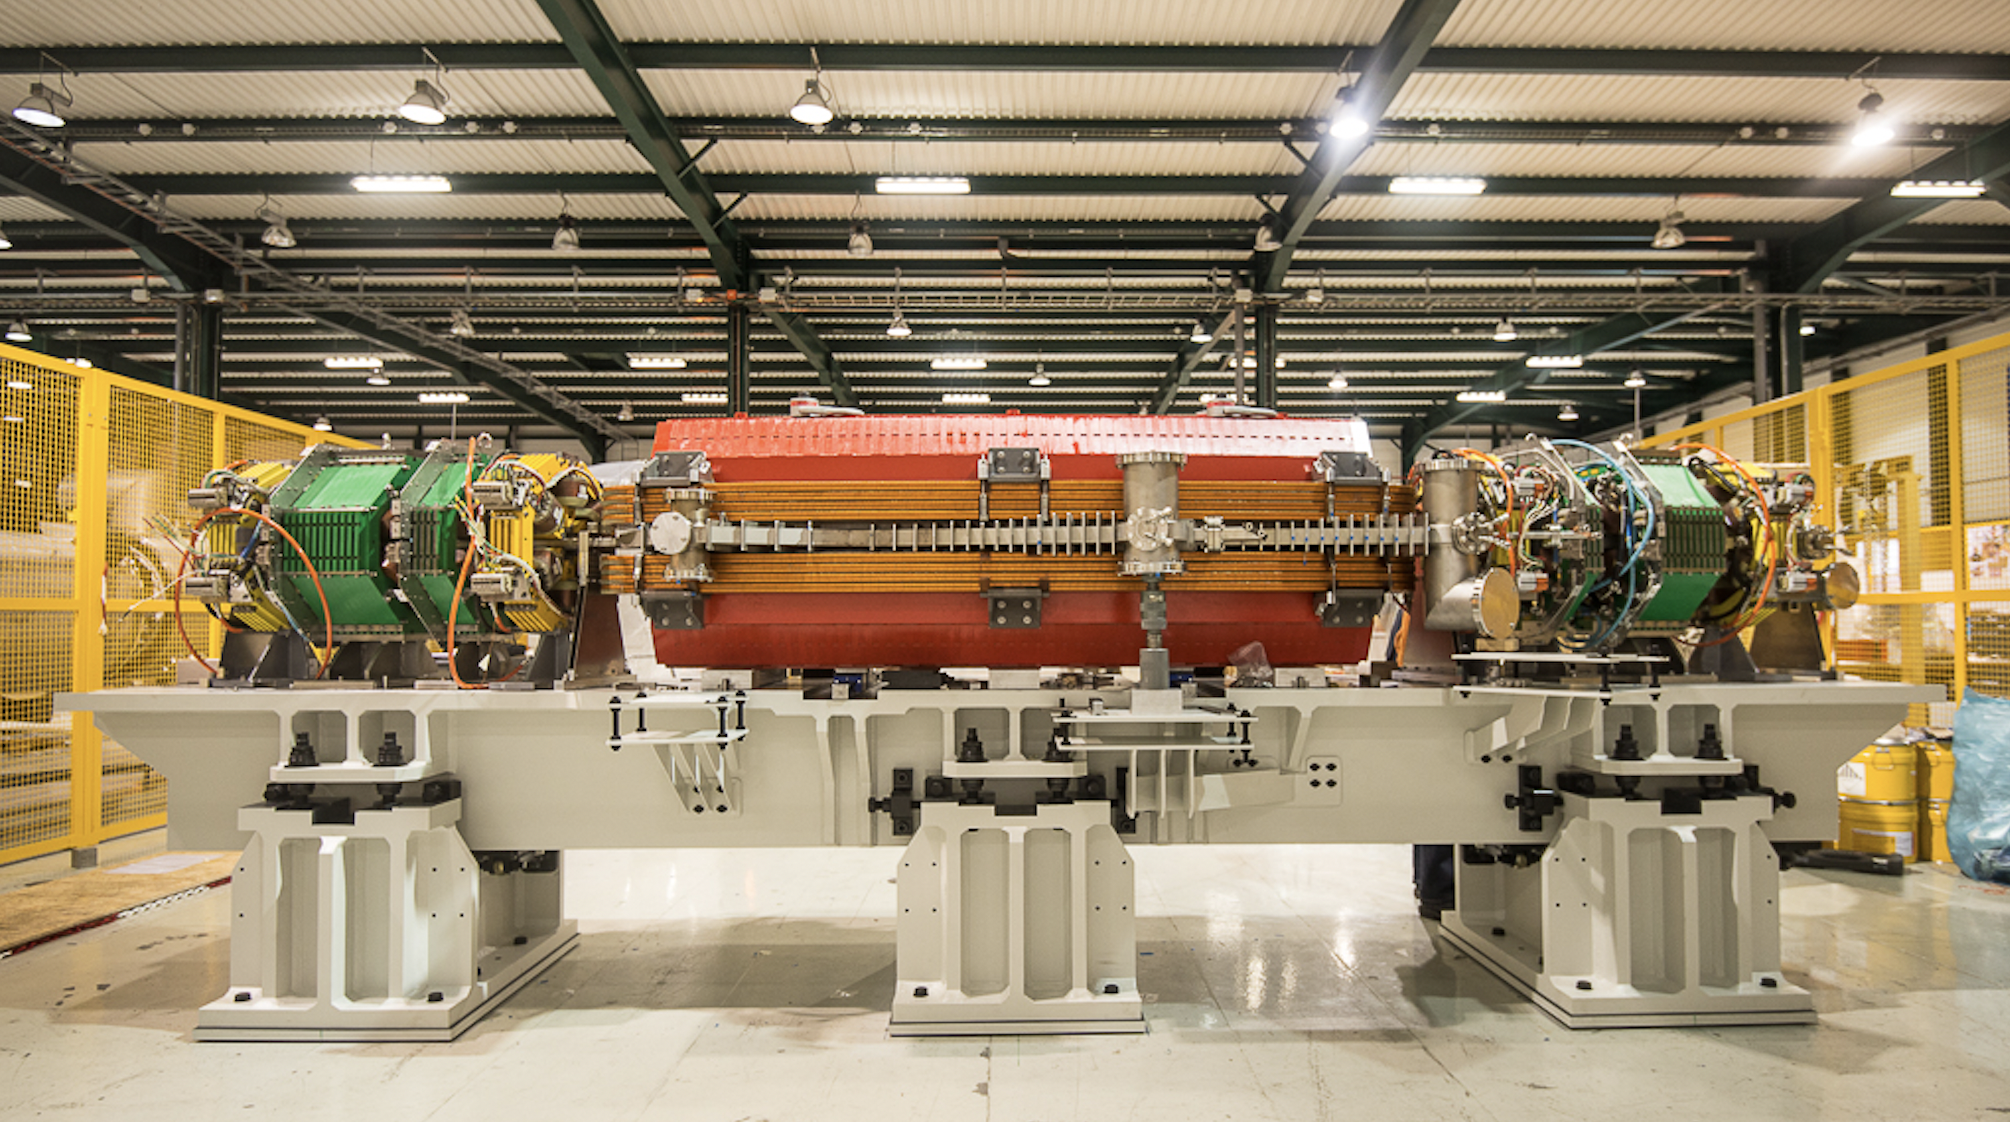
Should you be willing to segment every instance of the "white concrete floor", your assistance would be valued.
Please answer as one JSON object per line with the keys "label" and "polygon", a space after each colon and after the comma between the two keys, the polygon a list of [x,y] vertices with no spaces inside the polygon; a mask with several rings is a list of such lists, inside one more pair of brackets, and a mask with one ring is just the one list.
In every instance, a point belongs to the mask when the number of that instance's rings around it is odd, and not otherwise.
{"label": "white concrete floor", "polygon": [[1395,847],[1195,847],[1138,852],[1141,974],[1150,1032],[1145,1036],[895,1040],[885,1034],[893,976],[894,849],[579,853],[568,855],[568,901],[584,932],[577,950],[456,1043],[435,1045],[193,1044],[194,1009],[225,987],[227,892],[206,893],[0,962],[0,1119],[277,1117],[374,1122],[420,1119],[932,1120],[1307,1119],[1881,1119],[1990,1118],[2010,1111],[2010,896],[1939,871],[1917,870],[1901,880],[1801,871],[1786,876],[1784,944],[1790,977],[1816,992],[1818,1027],[1572,1031],[1557,1026],[1443,943],[1411,911],[1407,850]]}

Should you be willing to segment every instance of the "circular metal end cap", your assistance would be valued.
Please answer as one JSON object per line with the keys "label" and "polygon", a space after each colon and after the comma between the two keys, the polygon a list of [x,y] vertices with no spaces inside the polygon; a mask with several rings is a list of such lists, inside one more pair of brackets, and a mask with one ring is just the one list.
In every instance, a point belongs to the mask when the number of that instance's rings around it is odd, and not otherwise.
{"label": "circular metal end cap", "polygon": [[1158,450],[1142,450],[1120,453],[1116,457],[1116,461],[1119,466],[1144,463],[1161,463],[1184,464],[1188,457],[1182,452]]}
{"label": "circular metal end cap", "polygon": [[1480,579],[1473,606],[1478,633],[1487,638],[1505,638],[1513,632],[1519,621],[1520,601],[1514,578],[1504,569],[1496,568],[1487,571]]}
{"label": "circular metal end cap", "polygon": [[1824,575],[1823,586],[1833,610],[1847,610],[1858,602],[1861,590],[1859,574],[1851,564],[1839,561],[1829,568]]}

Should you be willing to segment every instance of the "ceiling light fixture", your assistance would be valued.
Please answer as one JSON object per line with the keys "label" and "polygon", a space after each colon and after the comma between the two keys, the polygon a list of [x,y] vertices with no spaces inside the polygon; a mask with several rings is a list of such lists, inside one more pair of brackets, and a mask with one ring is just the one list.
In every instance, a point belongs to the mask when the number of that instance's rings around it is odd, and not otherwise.
{"label": "ceiling light fixture", "polygon": [[637,418],[632,404],[628,402],[623,402],[618,411],[616,419],[619,422],[632,422]]}
{"label": "ceiling light fixture", "polygon": [[451,183],[446,177],[438,175],[372,175],[357,175],[350,180],[353,190],[364,193],[450,193],[452,189]]}
{"label": "ceiling light fixture", "polygon": [[71,363],[81,369],[94,369],[94,364],[90,359],[79,356],[69,359]]}
{"label": "ceiling light fixture", "polygon": [[684,369],[687,361],[680,355],[659,353],[629,353],[627,357],[628,366],[634,370],[651,369]]}
{"label": "ceiling light fixture", "polygon": [[812,126],[826,125],[834,119],[835,113],[823,88],[820,74],[807,79],[804,92],[789,109],[788,115],[797,122]]}
{"label": "ceiling light fixture", "polygon": [[418,402],[422,404],[442,404],[456,405],[469,402],[469,395],[461,391],[424,391],[417,395]]}
{"label": "ceiling light fixture", "polygon": [[695,405],[723,405],[728,403],[728,395],[724,393],[708,392],[686,392],[681,395],[681,403]]}
{"label": "ceiling light fixture", "polygon": [[1637,368],[1630,373],[1623,383],[1624,388],[1635,389],[1644,388],[1647,384],[1647,380]]}
{"label": "ceiling light fixture", "polygon": [[423,125],[442,125],[447,119],[446,106],[451,100],[445,89],[424,79],[420,79],[416,82],[414,91],[398,109],[398,115],[406,120]]}
{"label": "ceiling light fixture", "polygon": [[269,247],[283,249],[295,248],[297,240],[290,230],[286,217],[268,207],[262,207],[256,214],[257,218],[267,223],[266,229],[260,235],[261,243]]}
{"label": "ceiling light fixture", "polygon": [[959,176],[879,176],[875,182],[876,193],[887,195],[962,195],[971,193],[971,185],[968,178]]}
{"label": "ceiling light fixture", "polygon": [[366,384],[373,386],[380,387],[389,386],[392,379],[378,371],[366,377]]}
{"label": "ceiling light fixture", "polygon": [[29,95],[12,110],[13,117],[22,122],[39,128],[52,129],[64,127],[67,123],[63,112],[73,106],[73,99],[66,89],[57,89],[37,80],[31,86]]}
{"label": "ceiling light fixture", "polygon": [[1052,379],[1046,375],[1044,368],[1044,361],[1036,363],[1035,373],[1029,380],[1029,385],[1043,388],[1052,385]]}
{"label": "ceiling light fixture", "polygon": [[1858,102],[1860,118],[1852,138],[1852,145],[1859,147],[1870,147],[1882,145],[1892,140],[1895,134],[1889,123],[1883,118],[1881,111],[1884,101],[1882,95],[1873,90]]}
{"label": "ceiling light fixture", "polygon": [[453,310],[450,314],[448,333],[458,338],[469,338],[477,334],[477,330],[472,320],[470,312],[465,308]]}
{"label": "ceiling light fixture", "polygon": [[383,365],[382,358],[375,355],[332,355],[324,357],[324,367],[333,370],[380,369]]}
{"label": "ceiling light fixture", "polygon": [[987,363],[983,357],[952,357],[935,357],[931,362],[931,369],[937,371],[974,371],[986,369]]}
{"label": "ceiling light fixture", "polygon": [[1278,236],[1274,218],[1266,217],[1259,224],[1255,233],[1254,248],[1255,252],[1274,252],[1282,249],[1282,243]]}
{"label": "ceiling light fixture", "polygon": [[1506,401],[1506,391],[1497,390],[1470,390],[1460,391],[1456,396],[1457,401],[1463,403],[1497,403]]}
{"label": "ceiling light fixture", "polygon": [[1336,373],[1329,380],[1327,384],[1329,389],[1338,390],[1343,390],[1348,388],[1348,382],[1344,375]]}
{"label": "ceiling light fixture", "polygon": [[1569,369],[1582,367],[1584,360],[1582,355],[1529,355],[1524,362],[1527,367],[1535,369]]}
{"label": "ceiling light fixture", "polygon": [[960,404],[964,405],[989,404],[991,400],[989,393],[951,392],[941,394],[941,404]]}
{"label": "ceiling light fixture", "polygon": [[1575,421],[1579,419],[1579,414],[1572,404],[1566,403],[1560,408],[1557,419],[1560,421],[1569,422]]}
{"label": "ceiling light fixture", "polygon": [[560,212],[551,243],[552,250],[557,253],[569,254],[579,252],[581,247],[580,234],[577,222],[569,213],[569,205],[561,192],[560,197]]}
{"label": "ceiling light fixture", "polygon": [[1501,342],[1514,342],[1518,337],[1518,333],[1511,319],[1503,318],[1497,324],[1494,329],[1493,336],[1494,341]]}
{"label": "ceiling light fixture", "polygon": [[1194,322],[1188,341],[1197,345],[1203,345],[1211,342],[1215,336],[1198,320]]}
{"label": "ceiling light fixture", "polygon": [[0,250],[5,250],[13,248],[13,244],[9,238],[5,235],[4,230],[0,230]]}
{"label": "ceiling light fixture", "polygon": [[1814,323],[1805,321],[1799,325],[1798,330],[1799,334],[1804,337],[1814,335],[1818,329]]}
{"label": "ceiling light fixture", "polygon": [[1480,195],[1486,190],[1486,180],[1478,177],[1431,177],[1399,176],[1389,180],[1388,192],[1394,194],[1458,195]]}
{"label": "ceiling light fixture", "polygon": [[905,319],[900,309],[895,307],[891,321],[886,329],[886,334],[891,337],[904,338],[912,335],[912,329]]}
{"label": "ceiling light fixture", "polygon": [[1353,103],[1352,89],[1343,91],[1336,100],[1334,110],[1328,119],[1331,134],[1350,139],[1366,136],[1372,129],[1372,124]]}
{"label": "ceiling light fixture", "polygon": [[312,427],[315,431],[324,432],[328,432],[332,431],[332,424],[326,416],[322,415],[317,417],[313,423]]}
{"label": "ceiling light fixture", "polygon": [[11,342],[31,342],[33,337],[32,333],[25,320],[21,319],[16,319],[8,324],[4,334],[5,340]]}
{"label": "ceiling light fixture", "polygon": [[1889,193],[1893,198],[1922,198],[1967,199],[1980,198],[1985,192],[1986,186],[1981,180],[1963,181],[1947,181],[1905,180],[1893,186]]}
{"label": "ceiling light fixture", "polygon": [[1681,248],[1686,244],[1687,239],[1680,227],[1685,220],[1685,215],[1678,209],[1672,209],[1661,219],[1651,242],[1652,248],[1659,250],[1669,250]]}
{"label": "ceiling light fixture", "polygon": [[864,223],[854,223],[850,229],[847,244],[847,253],[853,257],[869,257],[873,251],[873,242]]}

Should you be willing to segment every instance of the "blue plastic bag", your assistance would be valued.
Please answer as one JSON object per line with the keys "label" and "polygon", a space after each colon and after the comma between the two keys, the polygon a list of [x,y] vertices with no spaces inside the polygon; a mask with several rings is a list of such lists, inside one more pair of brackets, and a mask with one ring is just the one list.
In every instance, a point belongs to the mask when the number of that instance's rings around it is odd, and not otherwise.
{"label": "blue plastic bag", "polygon": [[1951,860],[1971,879],[2010,883],[2010,702],[1971,691],[1966,692],[1954,725],[1955,785],[1948,817],[1947,837]]}

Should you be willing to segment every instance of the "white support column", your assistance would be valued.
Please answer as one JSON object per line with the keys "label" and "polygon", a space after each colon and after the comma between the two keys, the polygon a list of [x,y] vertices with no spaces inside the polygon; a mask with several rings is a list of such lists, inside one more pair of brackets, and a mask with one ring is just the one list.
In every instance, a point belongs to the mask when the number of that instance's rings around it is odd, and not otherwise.
{"label": "white support column", "polygon": [[[1145,1031],[1137,988],[1133,874],[1126,851],[1110,825],[1111,806],[1105,801],[1039,805],[1034,815],[1001,815],[991,806],[939,802],[922,804],[919,830],[902,857],[896,988],[891,1023],[892,1035],[977,1035]],[[966,902],[976,908],[986,898],[1003,901],[1003,931],[965,929]],[[1001,941],[1005,960],[1001,987],[977,992],[965,989],[989,983],[978,971],[966,970],[966,956],[994,956]],[[1068,848],[1065,861],[1036,863],[1029,837],[1036,832],[1059,832]],[[1041,955],[1064,954],[1068,961],[1030,961],[1035,943],[1027,935],[1032,924],[1054,925],[1064,912],[1067,926],[1062,940],[1040,939]],[[1053,996],[1030,996],[1028,979],[1067,979],[1067,992]],[[965,846],[1003,846],[1004,862],[964,860]]]}
{"label": "white support column", "polygon": [[1521,869],[1508,864],[1458,865],[1457,910],[1444,916],[1444,934],[1569,1027],[1812,1023],[1815,1017],[1809,993],[1784,981],[1779,965],[1777,859],[1761,825],[1772,817],[1772,799],[1764,794],[1705,800],[1692,812],[1671,812],[1658,799],[1563,796],[1564,825],[1539,860]]}
{"label": "white support column", "polygon": [[576,924],[560,919],[561,872],[484,872],[459,835],[460,799],[357,811],[353,821],[314,821],[315,812],[257,805],[240,810],[240,826],[254,834],[233,882],[232,985],[224,997],[202,1008],[195,1034],[198,1040],[449,1041],[570,949],[576,941]]}

